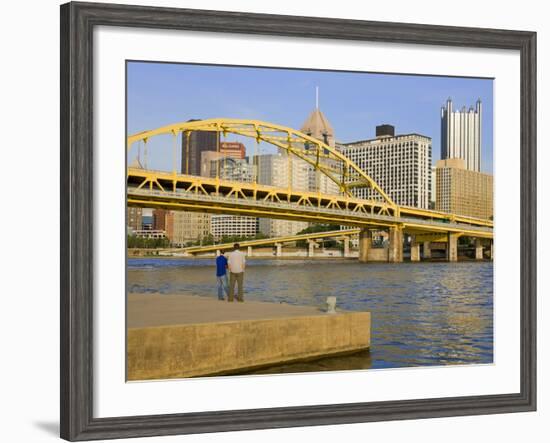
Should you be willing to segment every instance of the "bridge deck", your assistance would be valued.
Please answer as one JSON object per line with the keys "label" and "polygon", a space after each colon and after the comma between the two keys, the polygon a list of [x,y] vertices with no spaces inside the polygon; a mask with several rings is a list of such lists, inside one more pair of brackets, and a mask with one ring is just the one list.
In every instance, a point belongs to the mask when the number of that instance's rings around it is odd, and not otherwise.
{"label": "bridge deck", "polygon": [[409,217],[399,217],[338,208],[301,205],[285,202],[276,202],[244,197],[215,195],[179,190],[175,192],[151,189],[128,187],[128,206],[149,207],[159,207],[168,209],[248,216],[337,224],[352,226],[375,227],[388,227],[400,224],[408,233],[431,232],[454,232],[492,238],[493,234],[492,228],[484,225],[477,225]]}
{"label": "bridge deck", "polygon": [[207,196],[230,197],[234,200],[254,200],[260,202],[284,203],[288,205],[340,210],[369,215],[395,215],[394,210],[399,210],[401,216],[417,220],[452,222],[492,228],[493,222],[489,220],[425,209],[406,206],[390,207],[383,201],[363,199],[340,194],[324,194],[317,192],[301,191],[253,183],[232,181],[222,179],[178,174],[133,168],[128,168],[128,183],[129,189],[140,190],[160,191],[164,193],[177,194],[183,192]]}
{"label": "bridge deck", "polygon": [[[244,240],[239,242],[241,247],[256,246],[263,246],[287,243],[303,240],[329,238],[341,239],[344,237],[356,236],[360,233],[360,229],[348,229],[344,230],[327,231],[304,234],[299,234],[291,236],[275,237],[260,239]],[[200,252],[220,250],[226,250],[232,248],[235,243],[217,243],[219,244],[200,246],[194,246],[178,249],[179,251],[192,252]]]}

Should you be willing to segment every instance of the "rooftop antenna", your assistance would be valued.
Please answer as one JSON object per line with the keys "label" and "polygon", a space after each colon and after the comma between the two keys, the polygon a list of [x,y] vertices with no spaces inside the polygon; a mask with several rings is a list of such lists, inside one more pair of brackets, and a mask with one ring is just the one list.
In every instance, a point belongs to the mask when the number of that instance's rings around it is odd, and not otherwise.
{"label": "rooftop antenna", "polygon": [[320,87],[316,86],[316,108],[318,111],[319,107],[319,88]]}

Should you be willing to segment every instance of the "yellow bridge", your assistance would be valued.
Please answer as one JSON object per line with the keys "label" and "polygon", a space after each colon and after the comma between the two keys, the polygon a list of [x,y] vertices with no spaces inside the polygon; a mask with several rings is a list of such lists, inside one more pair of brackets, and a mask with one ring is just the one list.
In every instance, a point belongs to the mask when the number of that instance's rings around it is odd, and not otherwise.
{"label": "yellow bridge", "polygon": [[[319,232],[278,237],[240,241],[239,245],[244,248],[248,248],[248,255],[251,256],[253,247],[267,246],[272,245],[276,246],[276,256],[282,256],[282,245],[285,243],[292,243],[297,241],[306,240],[309,244],[309,256],[313,255],[313,250],[316,244],[315,240],[330,238],[344,240],[344,256],[347,256],[346,249],[349,251],[349,238],[360,234],[361,229],[348,229],[344,230],[339,230]],[[200,246],[193,246],[178,250],[190,254],[204,253],[231,250],[234,245],[233,243],[223,243],[219,244]]]}
{"label": "yellow bridge", "polygon": [[[368,261],[371,229],[387,230],[389,234],[389,244],[388,261],[401,262],[403,255],[403,234],[411,235],[415,239],[435,237],[440,241],[442,235],[448,245],[448,259],[455,262],[457,258],[457,239],[461,236],[474,237],[483,255],[483,244],[493,238],[493,221],[411,207],[399,206],[380,188],[378,184],[354,163],[334,148],[308,135],[287,127],[254,120],[220,119],[212,119],[179,123],[128,136],[127,146],[128,152],[137,141],[146,145],[152,136],[169,135],[172,139],[174,164],[172,172],[157,171],[140,168],[127,168],[127,204],[132,206],[226,214],[337,224],[361,228],[359,258],[363,261]],[[325,194],[275,187],[253,183],[229,181],[216,177],[211,178],[177,173],[175,162],[178,136],[189,137],[193,131],[205,131],[239,135],[254,138],[257,143],[266,142],[304,161],[338,185],[339,194]],[[376,191],[376,197],[370,200],[353,197],[353,188],[368,187]],[[419,241],[413,240],[411,259],[419,259]],[[476,258],[480,256],[476,247]]]}

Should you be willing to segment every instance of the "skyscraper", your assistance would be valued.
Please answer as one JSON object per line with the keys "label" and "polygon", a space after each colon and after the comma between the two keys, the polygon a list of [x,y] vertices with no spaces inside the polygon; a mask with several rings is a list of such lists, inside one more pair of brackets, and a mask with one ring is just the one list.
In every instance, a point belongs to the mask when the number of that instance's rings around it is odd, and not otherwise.
{"label": "skyscraper", "polygon": [[[335,136],[333,128],[329,121],[321,111],[319,107],[317,94],[316,106],[304,123],[301,128],[302,132],[322,142],[331,147],[335,148]],[[321,172],[310,165],[308,167],[308,190],[314,192],[320,192],[326,194],[339,194],[339,188],[337,184],[330,179],[327,175],[320,173]],[[336,168],[336,161],[325,159],[321,160],[326,168]]]}
{"label": "skyscraper", "polygon": [[[272,154],[262,155],[255,157],[255,163],[258,173],[258,183],[281,188],[290,188],[296,191],[308,191],[308,164],[304,161],[286,152],[281,152],[277,154]],[[259,231],[270,237],[293,235],[304,229],[308,226],[307,222],[261,218],[259,222]]]}
{"label": "skyscraper", "polygon": [[208,166],[208,174],[204,174],[213,178],[215,178],[218,173],[221,179],[233,181],[246,182],[254,182],[256,175],[256,166],[248,162],[247,158],[242,159],[228,158],[220,158],[222,159],[211,160]]}
{"label": "skyscraper", "polygon": [[[201,163],[202,153],[208,151],[218,152],[219,148],[219,133],[215,131],[193,131],[188,134],[182,132],[182,157],[181,170],[182,174],[197,175],[201,175]],[[173,244],[181,246],[190,241],[196,241],[208,235],[210,231],[211,215],[199,213],[175,211],[170,219],[170,239]]]}
{"label": "skyscraper", "polygon": [[[394,128],[390,125],[377,126],[377,137],[373,139],[340,144],[341,153],[353,161],[375,181],[397,204],[428,209],[430,200],[431,164],[431,138],[418,134],[394,135]],[[360,198],[371,199],[381,199],[376,190],[369,188],[358,188],[353,190],[353,194]]]}
{"label": "skyscraper", "polygon": [[[254,217],[231,215],[211,215],[211,233],[216,241],[228,236],[249,237],[258,234],[258,219]],[[218,174],[221,179],[226,180],[242,182],[253,182],[255,178],[255,166],[249,163],[247,158],[241,158],[226,157],[210,161],[208,175],[214,178]]]}
{"label": "skyscraper", "polygon": [[441,159],[462,158],[465,162],[466,169],[479,172],[481,159],[481,134],[482,112],[482,104],[480,99],[477,100],[475,109],[471,106],[467,111],[465,106],[459,111],[453,110],[453,104],[450,97],[441,109]]}
{"label": "skyscraper", "polygon": [[[193,131],[188,134],[182,132],[182,159],[181,170],[182,174],[196,175],[200,175],[201,167],[201,153],[204,151],[218,151],[219,147],[219,133],[215,131]],[[197,120],[188,120],[192,122]]]}

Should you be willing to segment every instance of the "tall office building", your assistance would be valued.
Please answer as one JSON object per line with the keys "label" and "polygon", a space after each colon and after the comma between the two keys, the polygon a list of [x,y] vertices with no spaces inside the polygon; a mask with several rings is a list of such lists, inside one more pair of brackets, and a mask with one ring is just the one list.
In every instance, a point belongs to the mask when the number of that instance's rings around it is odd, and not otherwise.
{"label": "tall office building", "polygon": [[[230,215],[211,215],[211,233],[216,241],[224,237],[232,236],[245,237],[250,237],[255,236],[258,232],[258,219],[254,217]],[[255,178],[255,166],[249,163],[247,158],[239,158],[225,157],[210,161],[208,173],[209,177],[215,177],[218,175],[221,179],[242,182],[253,182]]]}
{"label": "tall office building", "polygon": [[435,209],[435,205],[437,193],[436,184],[437,183],[436,178],[436,167],[432,165],[431,169],[430,184],[430,209]]}
{"label": "tall office building", "polygon": [[[355,163],[380,186],[396,204],[428,209],[430,200],[431,166],[431,138],[418,134],[395,135],[394,127],[390,125],[381,125],[376,128],[377,138],[353,142],[340,145],[341,152]],[[372,188],[354,188],[353,193],[360,198],[381,200],[379,194]]]}
{"label": "tall office building", "polygon": [[[333,148],[336,147],[334,130],[331,124],[319,108],[317,103],[316,107],[310,114],[302,126],[300,131],[320,141]],[[326,194],[339,194],[339,188],[337,184],[326,175],[317,170],[312,166],[308,164],[308,190],[314,192],[320,192]],[[337,162],[333,160],[323,159],[324,166],[335,170],[335,174],[338,171]]]}
{"label": "tall office building", "polygon": [[[219,145],[219,133],[215,131],[191,131],[188,136],[182,132],[182,156],[181,171],[183,174],[196,175],[202,175],[201,167],[202,153],[209,151],[218,151]],[[175,211],[169,221],[172,225],[170,229],[171,233],[171,242],[175,245],[182,246],[186,243],[196,241],[210,234],[210,228],[211,214]],[[198,121],[196,119],[188,121]]]}
{"label": "tall office building", "polygon": [[[181,170],[182,174],[196,175],[200,175],[201,167],[201,153],[205,151],[218,151],[219,137],[219,133],[215,131],[191,131],[188,136],[184,133],[182,133],[182,157]],[[196,120],[188,120],[191,121],[198,121]]]}
{"label": "tall office building", "polygon": [[465,106],[459,111],[453,109],[453,104],[450,97],[441,109],[441,159],[460,158],[464,160],[466,169],[473,171],[480,171],[481,159],[481,135],[482,113],[482,104],[480,99],[477,100],[475,109],[471,106],[467,111]]}
{"label": "tall office building", "polygon": [[436,164],[436,204],[435,209],[441,211],[484,219],[490,219],[493,215],[493,176],[489,174],[468,170],[463,159],[455,158],[453,159],[439,160]]}
{"label": "tall office building", "polygon": [[221,179],[233,181],[246,182],[254,182],[255,178],[255,165],[249,163],[247,158],[242,159],[228,158],[223,158],[215,160],[211,160],[208,170],[208,175],[215,178],[218,174]]}
{"label": "tall office building", "polygon": [[308,165],[305,161],[284,151],[275,154],[270,154],[260,155],[255,157],[255,166],[257,167],[258,179],[258,183],[273,186],[284,188],[289,188],[299,191],[308,191],[308,178],[306,173]]}
{"label": "tall office building", "polygon": [[203,151],[201,154],[201,158],[200,175],[204,177],[210,177],[211,175],[210,170],[211,172],[211,162],[217,160],[222,159],[227,157],[220,152],[214,151]]}
{"label": "tall office building", "polygon": [[[277,154],[262,155],[255,157],[255,163],[258,169],[258,183],[281,188],[290,188],[296,191],[308,191],[309,182],[308,179],[308,164],[302,160],[285,152],[281,152]],[[261,218],[259,222],[259,231],[270,237],[294,235],[307,227],[309,223],[286,220],[267,219]]]}
{"label": "tall office building", "polygon": [[244,161],[246,157],[245,155],[246,151],[244,144],[237,142],[220,142],[220,151],[201,151],[200,172],[200,176],[211,176],[211,162],[222,159],[235,159]]}

